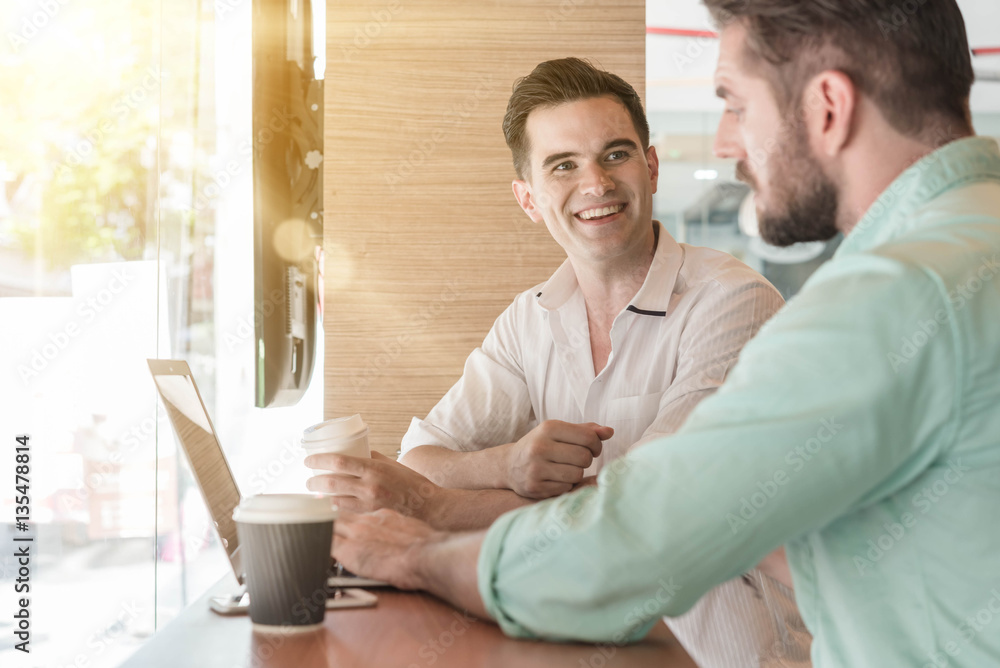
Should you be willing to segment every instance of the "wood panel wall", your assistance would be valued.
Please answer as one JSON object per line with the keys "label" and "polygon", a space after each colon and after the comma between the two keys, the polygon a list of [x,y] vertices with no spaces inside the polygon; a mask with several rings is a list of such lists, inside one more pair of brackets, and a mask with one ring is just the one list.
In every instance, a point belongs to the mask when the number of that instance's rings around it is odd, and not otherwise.
{"label": "wood panel wall", "polygon": [[572,55],[586,58],[624,77],[644,95],[645,35],[645,0],[496,0],[490,3],[461,0],[329,0],[325,97],[325,418],[361,413],[371,426],[371,446],[385,453],[395,453],[412,416],[422,417],[460,376],[465,359],[516,294],[546,279],[565,257],[543,227],[534,225],[518,207],[509,189],[514,173],[500,126],[514,79],[529,73],[539,61]]}

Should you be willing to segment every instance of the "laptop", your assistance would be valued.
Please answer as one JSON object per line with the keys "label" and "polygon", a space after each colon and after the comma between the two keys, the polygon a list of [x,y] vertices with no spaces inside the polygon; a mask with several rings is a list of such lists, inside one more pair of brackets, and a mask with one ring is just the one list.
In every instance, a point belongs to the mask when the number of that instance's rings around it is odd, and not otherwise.
{"label": "laptop", "polygon": [[[149,359],[148,364],[159,394],[210,513],[217,533],[241,589],[233,595],[233,601],[244,601],[245,572],[242,566],[239,541],[235,523],[232,518],[233,512],[243,499],[188,365],[185,361]],[[335,591],[337,600],[345,598],[343,587],[359,588],[390,586],[384,582],[355,576],[338,568],[338,574],[329,578],[328,587]],[[364,605],[374,604],[374,596],[357,589],[369,603]],[[332,604],[328,600],[328,607],[347,607]]]}

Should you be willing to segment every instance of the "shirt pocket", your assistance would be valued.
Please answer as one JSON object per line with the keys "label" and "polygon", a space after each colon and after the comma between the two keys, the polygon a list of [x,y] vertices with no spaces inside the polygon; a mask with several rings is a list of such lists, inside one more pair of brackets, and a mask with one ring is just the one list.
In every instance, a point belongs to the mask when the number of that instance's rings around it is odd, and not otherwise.
{"label": "shirt pocket", "polygon": [[654,421],[658,413],[662,392],[643,395],[617,398],[608,402],[601,424],[614,428],[615,432],[611,439],[604,442],[601,455],[584,474],[589,475],[599,473],[604,466],[627,453],[632,444],[639,440],[644,432]]}
{"label": "shirt pocket", "polygon": [[614,399],[609,402],[605,415],[608,425],[614,427],[616,422],[633,421],[641,421],[640,433],[654,421],[659,410],[659,406],[663,393],[655,393]]}
{"label": "shirt pocket", "polygon": [[650,394],[618,398],[609,402],[605,414],[604,424],[615,429],[613,437],[604,443],[602,460],[606,463],[624,455],[654,421],[658,413],[662,392]]}

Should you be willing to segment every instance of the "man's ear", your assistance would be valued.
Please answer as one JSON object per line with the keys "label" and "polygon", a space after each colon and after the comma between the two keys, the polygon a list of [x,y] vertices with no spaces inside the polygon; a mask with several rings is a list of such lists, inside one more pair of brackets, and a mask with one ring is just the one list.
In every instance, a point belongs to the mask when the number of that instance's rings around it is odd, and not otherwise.
{"label": "man's ear", "polygon": [[807,85],[803,93],[803,116],[810,142],[820,155],[830,158],[839,154],[849,142],[852,135],[857,107],[857,89],[848,75],[836,70],[826,70],[816,75]]}
{"label": "man's ear", "polygon": [[538,209],[529,183],[521,179],[512,180],[512,188],[515,198],[520,206],[533,222],[537,223],[542,222],[543,218],[541,213]]}
{"label": "man's ear", "polygon": [[651,183],[651,193],[657,193],[658,177],[658,157],[654,146],[650,146],[646,152],[646,157]]}

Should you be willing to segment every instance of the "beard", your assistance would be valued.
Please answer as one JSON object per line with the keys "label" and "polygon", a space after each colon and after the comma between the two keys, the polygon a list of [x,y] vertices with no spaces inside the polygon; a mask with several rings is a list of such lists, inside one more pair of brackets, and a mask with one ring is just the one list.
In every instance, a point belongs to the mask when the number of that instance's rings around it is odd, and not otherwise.
{"label": "beard", "polygon": [[[771,157],[771,185],[775,209],[763,211],[758,207],[758,224],[761,237],[768,244],[783,247],[802,242],[825,241],[834,237],[838,231],[836,224],[839,206],[837,189],[813,157],[803,128],[799,126],[793,133],[791,139]],[[739,160],[736,169],[737,179],[750,185],[754,192],[758,190],[756,180],[743,160]]]}

